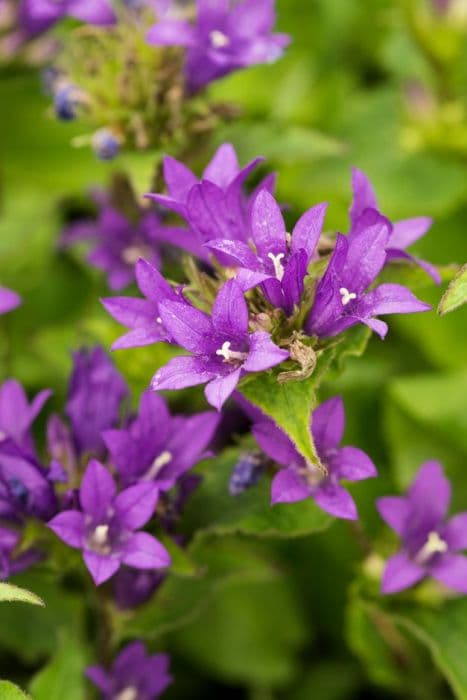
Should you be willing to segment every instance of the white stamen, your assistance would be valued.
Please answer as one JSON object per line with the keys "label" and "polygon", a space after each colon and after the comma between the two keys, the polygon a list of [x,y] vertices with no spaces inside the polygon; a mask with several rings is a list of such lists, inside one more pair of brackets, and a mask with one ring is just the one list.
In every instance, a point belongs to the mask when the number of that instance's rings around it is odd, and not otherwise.
{"label": "white stamen", "polygon": [[159,455],[155,458],[151,466],[144,476],[144,480],[150,480],[154,478],[161,471],[163,467],[170,463],[173,457],[172,453],[166,450]]}
{"label": "white stamen", "polygon": [[224,357],[224,362],[241,361],[245,360],[247,356],[247,353],[236,351],[230,350],[231,342],[229,341],[225,341],[220,349],[216,349],[216,355]]}
{"label": "white stamen", "polygon": [[161,324],[162,324],[162,320],[160,316],[159,315],[156,319],[156,323]]}
{"label": "white stamen", "polygon": [[274,268],[276,278],[280,281],[282,280],[285,271],[281,261],[285,256],[282,252],[276,255],[272,253],[268,253],[268,256],[272,261]]}
{"label": "white stamen", "polygon": [[228,36],[220,30],[212,30],[209,35],[210,41],[214,48],[224,48],[230,44],[230,40]]}
{"label": "white stamen", "polygon": [[138,690],[133,686],[128,686],[121,691],[115,696],[115,700],[138,700]]}
{"label": "white stamen", "polygon": [[416,555],[415,560],[416,564],[425,564],[433,555],[445,553],[448,549],[448,545],[439,535],[436,531],[431,531],[428,535],[426,542]]}
{"label": "white stamen", "polygon": [[349,292],[347,288],[343,287],[339,289],[342,299],[341,299],[343,306],[345,306],[352,300],[357,298],[357,296],[354,292]]}
{"label": "white stamen", "polygon": [[106,544],[108,539],[109,525],[105,524],[101,524],[96,527],[93,533],[92,537],[94,542],[98,545],[102,545]]}

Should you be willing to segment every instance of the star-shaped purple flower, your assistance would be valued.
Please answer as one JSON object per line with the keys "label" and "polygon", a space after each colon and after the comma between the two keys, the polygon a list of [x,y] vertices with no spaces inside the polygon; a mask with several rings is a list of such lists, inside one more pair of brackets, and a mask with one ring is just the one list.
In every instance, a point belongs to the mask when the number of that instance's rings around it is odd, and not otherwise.
{"label": "star-shaped purple flower", "polygon": [[405,497],[387,497],[378,499],[377,508],[382,518],[399,536],[402,542],[401,550],[387,561],[382,580],[382,592],[386,594],[396,593],[417,583],[425,577],[430,576],[453,590],[467,594],[467,557],[458,553],[467,549],[467,512],[459,514],[446,521],[446,517],[451,497],[451,485],[444,475],[442,466],[434,461],[423,463]]}
{"label": "star-shaped purple flower", "polygon": [[[431,226],[433,220],[428,217],[417,217],[395,222],[386,246],[387,257],[386,262],[397,259],[406,259],[416,264],[426,271],[438,285],[442,281],[435,266],[406,252],[406,248],[425,235]],[[348,237],[351,237],[354,227],[358,226],[358,220],[366,209],[372,209],[379,210],[377,199],[372,184],[364,173],[356,168],[352,169],[352,181],[353,199],[350,211],[351,231]]]}
{"label": "star-shaped purple flower", "polygon": [[0,287],[0,315],[7,313],[16,308],[21,304],[21,297],[15,292],[7,288]]}
{"label": "star-shaped purple flower", "polygon": [[166,365],[157,371],[152,381],[151,388],[155,390],[170,389],[179,389],[208,382],[204,392],[210,404],[219,410],[235,388],[244,373],[262,371],[279,364],[288,357],[289,353],[276,346],[272,341],[269,333],[258,331],[248,334],[248,308],[241,289],[235,280],[230,280],[221,287],[214,303],[211,317],[199,310],[186,304],[170,301],[162,302],[159,307],[161,317],[173,340],[182,347],[191,352],[192,356],[175,357]]}
{"label": "star-shaped purple flower", "polygon": [[109,430],[104,432],[103,436],[109,452],[122,480],[125,485],[140,481],[149,481],[155,484],[161,492],[172,488],[178,479],[202,459],[206,449],[211,440],[219,422],[219,416],[214,412],[205,412],[188,417],[180,416],[171,416],[166,403],[162,397],[152,392],[145,392],[141,398],[138,416],[123,430]]}
{"label": "star-shaped purple flower", "polygon": [[136,263],[135,270],[138,287],[145,298],[121,297],[105,298],[101,301],[108,313],[117,321],[131,330],[119,338],[112,346],[112,350],[144,346],[163,341],[170,341],[170,336],[163,322],[159,312],[159,303],[167,300],[185,303],[180,291],[174,290],[155,267],[146,261],[141,259]]}
{"label": "star-shaped purple flower", "polygon": [[324,475],[314,466],[310,464],[302,457],[286,434],[268,419],[254,425],[253,432],[255,439],[266,454],[284,467],[275,476],[272,483],[271,497],[272,503],[291,503],[311,497],[318,506],[335,517],[354,520],[358,518],[357,508],[352,497],[340,484],[340,480],[358,481],[377,476],[376,468],[367,454],[355,447],[347,446],[339,447],[344,433],[345,421],[344,407],[341,397],[337,396],[324,402],[313,412],[310,427],[317,453],[322,463],[328,469],[328,474]]}
{"label": "star-shaped purple flower", "polygon": [[96,347],[90,350],[84,349],[78,351],[73,354],[74,366],[69,385],[66,413],[71,422],[76,448],[79,454],[90,453],[97,456],[101,454],[104,448],[104,444],[101,435],[102,431],[115,426],[118,421],[122,402],[129,394],[128,388],[123,378],[117,371],[101,347]]}
{"label": "star-shaped purple flower", "polygon": [[166,654],[147,655],[144,645],[137,640],[125,647],[116,658],[110,670],[97,666],[89,667],[86,672],[87,676],[101,692],[102,700],[156,700],[172,682],[172,678],[169,673],[169,658]]}
{"label": "star-shaped purple flower", "polygon": [[190,229],[169,229],[167,241],[208,262],[208,251],[202,245],[215,238],[246,241],[249,236],[249,209],[259,189],[267,189],[272,192],[275,187],[275,174],[267,176],[251,196],[247,197],[243,191],[243,182],[263,158],[256,158],[240,170],[236,152],[230,143],[221,145],[204,171],[201,181],[182,163],[168,156],[164,157],[164,178],[169,195],[147,194],[148,197],[177,213],[188,222]]}
{"label": "star-shaped purple flower", "polygon": [[111,6],[110,0],[22,0],[19,9],[19,17],[21,25],[31,36],[44,32],[64,17],[72,17],[87,23],[95,25],[108,26],[115,23],[116,18]]}
{"label": "star-shaped purple flower", "polygon": [[245,291],[262,282],[263,293],[273,306],[283,309],[287,314],[291,314],[295,306],[300,303],[309,262],[312,260],[321,232],[327,205],[320,204],[307,211],[296,224],[290,237],[288,237],[283,217],[279,206],[272,195],[266,190],[261,190],[252,205],[251,220],[251,236],[256,252],[244,241],[220,239],[208,242],[207,247],[216,252],[221,253],[229,259],[238,267],[236,280]]}
{"label": "star-shaped purple flower", "polygon": [[149,43],[160,45],[175,45],[187,48],[186,74],[189,90],[195,92],[209,83],[234,71],[255,64],[273,62],[279,58],[290,41],[289,35],[272,33],[275,22],[274,0],[244,0],[236,3],[231,0],[196,0],[197,14],[196,22],[192,24],[187,21],[167,18],[160,21],[148,32],[147,39]]}
{"label": "star-shaped purple flower", "polygon": [[338,234],[334,250],[325,273],[318,284],[312,309],[305,323],[305,329],[311,335],[322,337],[334,336],[356,324],[363,323],[383,338],[388,330],[388,324],[374,317],[386,314],[423,312],[431,309],[430,305],[420,301],[406,287],[395,284],[382,284],[367,292],[368,287],[373,283],[386,262],[386,248],[392,229],[390,222],[373,209],[366,209],[353,229],[351,238]]}
{"label": "star-shaped purple flower", "polygon": [[170,565],[170,556],[164,547],[155,537],[145,532],[136,532],[152,518],[159,494],[157,487],[151,482],[139,483],[124,490],[117,494],[115,483],[109,471],[99,461],[91,460],[83,477],[79,494],[80,510],[68,510],[58,514],[47,525],[70,547],[82,550],[85,563],[96,585],[100,585],[113,576],[122,564],[138,569],[155,569],[164,568]]}
{"label": "star-shaped purple flower", "polygon": [[159,268],[161,264],[159,245],[162,226],[158,215],[153,211],[142,212],[138,222],[132,222],[116,209],[103,199],[97,221],[85,220],[72,223],[62,234],[61,244],[68,247],[82,241],[90,241],[94,246],[87,256],[88,262],[93,266],[105,272],[110,290],[118,291],[123,289],[135,281],[135,264],[140,258],[144,258],[155,267]]}
{"label": "star-shaped purple flower", "polygon": [[8,438],[12,439],[17,445],[28,451],[33,452],[33,443],[30,433],[30,429],[35,419],[52,393],[50,390],[42,390],[29,404],[27,396],[22,386],[15,379],[8,379],[0,387],[0,442]]}

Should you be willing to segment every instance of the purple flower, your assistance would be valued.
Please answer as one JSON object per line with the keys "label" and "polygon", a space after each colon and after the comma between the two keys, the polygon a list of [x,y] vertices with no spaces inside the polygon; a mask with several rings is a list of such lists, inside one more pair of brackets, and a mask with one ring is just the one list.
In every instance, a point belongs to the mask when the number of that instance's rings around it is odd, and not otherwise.
{"label": "purple flower", "polygon": [[313,258],[321,232],[327,205],[320,204],[307,211],[296,224],[289,240],[287,235],[284,220],[277,202],[267,190],[261,190],[257,196],[252,207],[251,220],[251,234],[256,250],[256,254],[247,243],[239,240],[227,240],[223,239],[211,241],[206,245],[214,251],[221,253],[232,261],[238,268],[236,279],[242,289],[247,290],[261,282],[264,294],[271,304],[277,308],[281,308],[288,314],[292,313],[295,305],[300,303],[309,262]]}
{"label": "purple flower", "polygon": [[182,163],[168,156],[164,158],[164,177],[169,195],[151,194],[147,196],[177,213],[189,223],[190,229],[168,229],[167,241],[208,262],[207,252],[203,244],[216,238],[247,241],[249,234],[249,209],[259,189],[267,189],[273,192],[275,185],[275,176],[271,175],[265,178],[254,193],[249,197],[245,196],[242,187],[247,177],[262,159],[257,158],[241,169],[233,146],[228,143],[221,145],[204,171],[201,181]]}
{"label": "purple flower", "polygon": [[467,593],[467,558],[457,552],[467,549],[467,512],[458,514],[447,521],[446,517],[451,497],[451,487],[443,472],[442,466],[434,461],[423,463],[405,497],[387,497],[378,499],[377,508],[384,521],[398,534],[402,541],[402,549],[387,561],[383,576],[382,592],[386,594],[399,592],[415,584],[427,576],[431,576],[446,586],[462,593]]}
{"label": "purple flower", "polygon": [[[441,279],[436,267],[427,262],[413,256],[406,252],[406,248],[425,235],[431,226],[433,220],[428,217],[418,217],[395,222],[386,245],[386,262],[397,259],[404,259],[415,263],[427,272],[438,285]],[[364,173],[353,167],[352,174],[352,181],[353,199],[350,211],[351,230],[349,238],[353,235],[354,228],[358,228],[359,217],[368,209],[379,210],[375,193],[371,183]]]}
{"label": "purple flower", "polygon": [[156,700],[173,681],[168,671],[169,663],[169,657],[163,653],[151,656],[146,654],[145,648],[141,642],[133,642],[124,648],[117,657],[109,671],[100,666],[89,667],[86,672],[87,676],[102,693],[102,700]]}
{"label": "purple flower", "polygon": [[243,373],[262,371],[281,363],[289,356],[288,352],[277,347],[272,341],[269,333],[258,331],[248,334],[248,308],[241,289],[235,280],[229,280],[221,288],[214,303],[211,317],[199,310],[186,304],[170,301],[162,302],[159,307],[162,320],[174,341],[192,353],[192,356],[175,357],[154,375],[151,386],[153,390],[172,389],[179,389],[208,382],[204,392],[210,404],[219,410],[235,388]]}
{"label": "purple flower", "polygon": [[28,549],[16,556],[15,551],[19,544],[21,537],[19,532],[0,526],[0,580],[4,580],[13,575],[25,570],[39,561],[42,557],[41,553],[33,549]]}
{"label": "purple flower", "polygon": [[121,404],[124,398],[128,397],[128,388],[124,380],[114,367],[111,361],[99,346],[89,350],[83,349],[73,353],[74,367],[70,380],[66,412],[71,422],[76,448],[79,454],[87,452],[98,455],[102,453],[104,445],[101,435],[102,431],[115,426],[118,422]]}
{"label": "purple flower", "polygon": [[0,315],[7,313],[16,308],[20,305],[22,301],[20,296],[15,292],[9,289],[0,286]]}
{"label": "purple flower", "polygon": [[33,445],[30,430],[33,422],[52,393],[50,390],[42,390],[29,404],[27,396],[22,386],[16,380],[10,379],[4,382],[0,387],[0,442],[8,438],[12,439],[17,445],[32,453]]}
{"label": "purple flower", "polygon": [[115,23],[116,19],[109,0],[22,0],[19,11],[19,16],[21,24],[28,33],[32,35],[44,32],[64,17],[72,17],[87,23],[95,25],[109,26]]}
{"label": "purple flower", "polygon": [[123,567],[121,567],[113,579],[113,596],[116,604],[120,610],[128,610],[140,606],[149,600],[165,579],[165,573],[145,570],[139,570]]}
{"label": "purple flower", "polygon": [[155,267],[160,268],[159,236],[161,229],[161,225],[158,215],[153,211],[142,211],[138,223],[131,222],[104,199],[99,201],[101,205],[98,218],[95,222],[90,220],[85,220],[74,222],[63,232],[61,242],[66,248],[82,241],[89,241],[94,245],[87,257],[88,262],[93,266],[105,272],[107,276],[107,281],[111,290],[118,291],[126,287],[135,281],[135,265],[140,258],[144,258]]}
{"label": "purple flower", "polygon": [[91,460],[84,475],[79,493],[80,510],[68,510],[58,514],[47,525],[70,547],[82,550],[85,563],[96,585],[100,585],[114,575],[122,564],[138,569],[158,569],[170,566],[170,556],[161,543],[151,535],[145,532],[134,532],[145,525],[153,515],[158,498],[158,489],[152,482],[141,483],[123,490],[117,496],[115,483],[109,471],[99,461]]}
{"label": "purple flower", "polygon": [[228,74],[235,70],[259,63],[271,63],[279,58],[290,41],[289,35],[271,33],[275,22],[274,0],[245,0],[235,3],[230,0],[197,0],[197,18],[195,24],[175,19],[164,19],[151,28],[147,36],[148,42],[153,44],[184,46],[187,50],[186,73],[189,90],[194,92],[211,82]]}
{"label": "purple flower", "polygon": [[365,293],[385,264],[387,243],[391,234],[391,224],[374,209],[366,209],[348,237],[338,234],[334,251],[324,274],[317,287],[313,306],[305,324],[306,331],[311,335],[322,337],[334,336],[358,323],[363,323],[384,338],[388,330],[388,324],[374,317],[383,314],[426,312],[432,307],[418,300],[406,287],[395,284],[382,284]]}
{"label": "purple flower", "polygon": [[124,485],[140,481],[149,481],[156,485],[160,491],[166,491],[172,488],[178,479],[202,459],[208,445],[211,440],[219,422],[219,416],[214,412],[206,412],[187,417],[170,415],[167,405],[163,398],[154,393],[149,392],[142,394],[138,416],[123,430],[109,430],[104,432],[103,438]]}
{"label": "purple flower", "polygon": [[116,321],[128,327],[130,331],[118,339],[112,346],[112,350],[144,346],[163,341],[170,341],[170,336],[163,322],[159,312],[159,303],[166,300],[184,302],[180,292],[173,289],[156,268],[146,261],[141,259],[136,263],[135,272],[138,286],[145,299],[129,297],[119,297],[107,298],[100,300],[107,311]]}
{"label": "purple flower", "polygon": [[340,480],[358,481],[376,476],[376,469],[370,458],[360,449],[349,446],[339,447],[343,436],[345,423],[344,407],[341,397],[337,396],[324,402],[313,412],[310,427],[317,453],[321,461],[328,471],[328,475],[324,475],[313,465],[308,463],[298,452],[289,438],[270,420],[265,420],[253,426],[253,434],[259,445],[270,458],[284,466],[273,479],[271,495],[272,503],[290,503],[312,497],[320,508],[336,517],[353,520],[358,518],[357,508],[352,497],[340,484]]}

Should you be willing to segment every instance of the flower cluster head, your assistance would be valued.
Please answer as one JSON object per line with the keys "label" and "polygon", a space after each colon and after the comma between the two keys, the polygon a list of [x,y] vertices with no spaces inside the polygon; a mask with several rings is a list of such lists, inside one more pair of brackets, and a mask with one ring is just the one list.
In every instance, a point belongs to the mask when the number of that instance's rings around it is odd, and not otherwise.
{"label": "flower cluster head", "polygon": [[412,586],[428,576],[433,578],[449,588],[462,593],[467,594],[467,557],[459,553],[463,550],[467,550],[467,513],[461,513],[446,520],[451,497],[451,486],[439,463],[432,461],[422,464],[405,497],[381,497],[377,502],[377,508],[382,518],[399,536],[402,544],[401,550],[387,561],[383,576],[382,592],[386,594],[396,593]]}
{"label": "flower cluster head", "polygon": [[87,676],[101,693],[102,700],[156,700],[173,681],[168,671],[169,659],[165,654],[148,655],[142,642],[133,642],[124,648],[117,657],[109,670],[99,666],[89,667],[86,672]]}
{"label": "flower cluster head", "polygon": [[194,22],[176,18],[176,11],[171,13],[169,8],[165,16],[148,31],[147,39],[150,43],[160,45],[174,45],[186,48],[186,61],[185,70],[189,91],[196,92],[211,82],[236,70],[256,64],[273,62],[279,58],[290,41],[289,35],[272,33],[275,22],[274,0],[243,0],[236,2],[229,0],[196,0],[196,17]]}

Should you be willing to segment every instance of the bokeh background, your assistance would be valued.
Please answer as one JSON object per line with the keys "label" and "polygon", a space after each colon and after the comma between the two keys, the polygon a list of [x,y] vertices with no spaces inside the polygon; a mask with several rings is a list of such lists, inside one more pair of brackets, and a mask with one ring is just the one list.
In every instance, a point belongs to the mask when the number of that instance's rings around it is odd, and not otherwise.
{"label": "bokeh background", "polygon": [[[461,309],[442,318],[434,312],[391,319],[389,337],[383,342],[374,336],[364,357],[348,360],[344,373],[328,378],[321,396],[343,393],[347,414],[346,442],[366,449],[379,467],[381,478],[360,484],[356,495],[364,531],[354,531],[337,521],[325,533],[282,541],[232,539],[225,543],[224,556],[252,558],[242,574],[207,588],[194,602],[162,622],[157,647],[171,652],[176,682],[166,698],[248,698],[252,700],[340,700],[407,697],[437,700],[454,696],[436,668],[454,634],[450,625],[432,647],[407,622],[402,632],[384,629],[384,624],[361,602],[356,579],[369,542],[385,535],[374,505],[375,497],[405,488],[423,459],[440,459],[454,484],[454,506],[467,509],[467,369],[466,364],[467,312]],[[363,169],[374,183],[382,211],[393,220],[419,215],[433,216],[433,228],[413,251],[442,267],[445,281],[452,275],[452,264],[465,261],[467,250],[467,11],[445,15],[428,0],[279,0],[279,29],[291,33],[293,41],[281,62],[238,73],[211,87],[213,96],[242,106],[242,118],[216,132],[214,144],[198,155],[200,168],[210,159],[216,144],[229,140],[237,147],[242,163],[259,154],[267,157],[267,168],[279,171],[278,196],[291,222],[305,209],[322,200],[330,202],[326,229],[347,231],[351,165]],[[107,183],[113,170],[129,170],[140,195],[148,189],[156,153],[126,154],[111,163],[99,163],[89,149],[69,146],[81,126],[55,122],[37,71],[12,62],[0,71],[0,276],[2,284],[21,292],[25,304],[14,313],[0,318],[0,378],[16,377],[32,394],[47,386],[55,391],[51,407],[62,405],[71,364],[70,351],[83,344],[101,343],[108,348],[119,331],[100,306],[98,298],[108,294],[102,274],[85,265],[81,256],[58,249],[58,234],[93,185]],[[67,700],[83,700],[89,690],[78,677],[88,649],[79,643],[82,601],[71,591],[66,595],[32,573],[23,580],[49,600],[45,612],[10,606],[0,611],[0,674],[20,682],[41,668],[48,657],[70,683]],[[114,360],[131,385],[135,400],[165,356],[163,347],[116,353]],[[423,272],[404,268],[401,273],[418,296],[436,306],[442,293]],[[193,406],[203,405],[200,391],[188,393]],[[446,674],[458,682],[459,668]]]}

